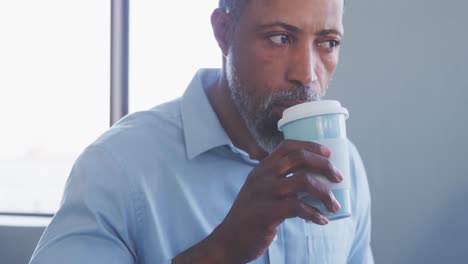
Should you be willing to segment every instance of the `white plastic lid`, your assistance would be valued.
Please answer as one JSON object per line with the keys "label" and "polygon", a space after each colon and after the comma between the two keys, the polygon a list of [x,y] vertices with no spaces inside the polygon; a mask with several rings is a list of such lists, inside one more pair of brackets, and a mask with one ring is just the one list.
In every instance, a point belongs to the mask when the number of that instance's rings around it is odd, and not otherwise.
{"label": "white plastic lid", "polygon": [[279,120],[278,125],[278,130],[282,131],[281,127],[286,124],[290,122],[298,120],[303,118],[322,115],[331,114],[344,114],[347,119],[349,114],[347,109],[341,106],[340,102],[335,100],[322,100],[320,101],[316,101],[308,102],[296,105],[286,109],[283,113],[283,117]]}

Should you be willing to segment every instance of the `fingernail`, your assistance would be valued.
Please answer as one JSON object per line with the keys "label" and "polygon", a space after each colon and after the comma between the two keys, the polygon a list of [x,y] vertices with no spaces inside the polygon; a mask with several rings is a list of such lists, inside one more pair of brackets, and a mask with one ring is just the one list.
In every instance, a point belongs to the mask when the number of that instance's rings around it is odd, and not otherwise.
{"label": "fingernail", "polygon": [[335,213],[337,211],[340,210],[341,206],[337,199],[334,197],[333,198],[333,207]]}
{"label": "fingernail", "polygon": [[340,181],[340,182],[344,180],[344,179],[341,172],[340,171],[335,165],[334,168],[336,178]]}
{"label": "fingernail", "polygon": [[335,200],[334,207],[335,212],[340,210],[341,207],[338,201]]}
{"label": "fingernail", "polygon": [[326,217],[322,216],[320,218],[320,223],[324,225],[328,224],[329,222],[329,221]]}
{"label": "fingernail", "polygon": [[336,212],[341,208],[340,204],[336,198],[333,194],[334,193],[331,193],[332,203],[332,207],[331,205],[332,212]]}
{"label": "fingernail", "polygon": [[331,156],[331,151],[327,148],[323,146],[321,146],[320,149],[321,153],[326,157],[327,157],[327,158]]}

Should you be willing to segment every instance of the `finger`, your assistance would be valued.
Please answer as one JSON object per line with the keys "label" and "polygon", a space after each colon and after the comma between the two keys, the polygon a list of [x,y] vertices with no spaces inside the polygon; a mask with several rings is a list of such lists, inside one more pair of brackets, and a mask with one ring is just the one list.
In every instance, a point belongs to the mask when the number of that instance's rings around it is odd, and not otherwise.
{"label": "finger", "polygon": [[289,218],[299,217],[305,220],[313,222],[320,225],[325,225],[329,223],[329,220],[317,209],[308,205],[299,199],[295,198],[280,200],[278,208],[281,208],[277,211],[283,215],[280,216],[284,219]]}
{"label": "finger", "polygon": [[311,171],[317,171],[321,174],[325,176],[330,181],[338,183],[342,181],[343,177],[341,173],[333,164],[329,159],[303,149],[299,149],[289,153],[289,154],[276,162],[273,168],[274,174],[283,177],[300,169],[307,169]]}
{"label": "finger", "polygon": [[299,193],[307,193],[313,196],[322,201],[327,208],[330,212],[335,212],[339,210],[341,206],[334,196],[332,191],[322,182],[317,178],[319,176],[308,173],[304,171],[301,171],[294,174],[293,176],[285,178],[281,180],[282,183],[279,189],[280,196],[285,197],[289,197],[297,195]]}

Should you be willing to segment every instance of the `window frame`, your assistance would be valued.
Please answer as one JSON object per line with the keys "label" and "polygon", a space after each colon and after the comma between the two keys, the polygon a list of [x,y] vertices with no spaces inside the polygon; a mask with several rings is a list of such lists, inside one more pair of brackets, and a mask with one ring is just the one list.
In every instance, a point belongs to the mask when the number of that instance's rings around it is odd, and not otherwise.
{"label": "window frame", "polygon": [[[111,17],[110,40],[110,103],[110,126],[126,115],[128,114],[128,106],[129,54],[129,0],[111,0]],[[50,221],[54,215],[53,213],[4,212],[0,211],[0,226],[12,225],[12,219],[21,220],[21,226],[24,226],[24,220],[31,226],[40,226],[45,227]]]}

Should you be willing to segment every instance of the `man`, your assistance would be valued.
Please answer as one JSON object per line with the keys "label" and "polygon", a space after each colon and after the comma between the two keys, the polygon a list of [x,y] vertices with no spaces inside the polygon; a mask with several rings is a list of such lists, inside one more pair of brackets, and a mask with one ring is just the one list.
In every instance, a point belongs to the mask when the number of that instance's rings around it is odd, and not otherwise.
{"label": "man", "polygon": [[359,154],[352,145],[350,154],[353,216],[349,218],[331,222],[316,209],[296,198],[297,193],[306,192],[321,199],[330,212],[340,207],[332,193],[311,174],[318,171],[334,182],[341,182],[344,176],[329,162],[330,150],[315,143],[284,140],[276,125],[285,108],[303,102],[317,100],[325,93],[338,61],[339,47],[343,34],[343,0],[222,0],[211,18],[214,34],[223,54],[223,68],[219,70],[202,70],[197,73],[182,98],[124,118],[84,151],[74,166],[67,184],[61,207],[44,234],[31,260],[31,264],[52,263],[197,263],[374,263],[370,247],[370,199],[366,176]]}

